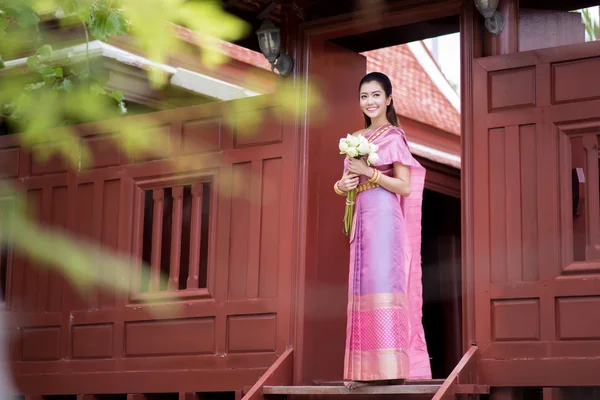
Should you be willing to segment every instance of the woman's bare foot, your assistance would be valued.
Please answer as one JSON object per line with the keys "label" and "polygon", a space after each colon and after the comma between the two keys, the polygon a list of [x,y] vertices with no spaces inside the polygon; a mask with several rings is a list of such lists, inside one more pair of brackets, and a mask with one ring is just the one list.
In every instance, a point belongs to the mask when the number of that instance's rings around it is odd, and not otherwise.
{"label": "woman's bare foot", "polygon": [[350,381],[346,381],[345,380],[344,385],[347,389],[351,390],[362,387],[368,386],[370,384],[367,382]]}
{"label": "woman's bare foot", "polygon": [[404,384],[404,378],[399,380],[386,380],[364,381],[345,381],[344,386],[350,390],[362,387],[369,386],[393,385]]}

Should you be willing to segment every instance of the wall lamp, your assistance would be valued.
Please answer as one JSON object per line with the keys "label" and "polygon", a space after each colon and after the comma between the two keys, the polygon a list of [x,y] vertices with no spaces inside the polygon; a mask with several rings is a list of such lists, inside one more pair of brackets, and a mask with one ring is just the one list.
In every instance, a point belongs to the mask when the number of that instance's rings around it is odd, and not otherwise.
{"label": "wall lamp", "polygon": [[503,15],[496,10],[499,0],[475,0],[475,6],[485,19],[485,26],[488,31],[494,35],[498,35],[503,30],[505,23],[505,19]]}
{"label": "wall lamp", "polygon": [[281,76],[286,76],[290,74],[294,66],[294,61],[287,53],[280,53],[281,39],[280,29],[269,20],[265,19],[256,33],[257,33],[260,48],[262,53],[272,66],[272,71],[277,70]]}

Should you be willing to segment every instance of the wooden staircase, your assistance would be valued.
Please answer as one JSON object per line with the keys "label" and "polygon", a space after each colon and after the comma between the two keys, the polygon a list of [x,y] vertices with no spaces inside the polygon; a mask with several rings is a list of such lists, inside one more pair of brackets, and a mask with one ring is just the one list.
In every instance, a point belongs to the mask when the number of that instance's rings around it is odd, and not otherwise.
{"label": "wooden staircase", "polygon": [[309,386],[291,385],[293,377],[293,363],[292,348],[288,349],[250,389],[243,396],[242,400],[264,400],[282,398],[289,396],[302,397],[327,397],[350,396],[358,397],[377,396],[398,397],[402,399],[419,399],[446,400],[455,399],[463,395],[472,395],[489,394],[489,386],[470,383],[476,380],[476,367],[479,353],[477,346],[473,345],[465,354],[449,376],[445,379],[419,380],[409,380],[401,385],[380,385],[366,386],[350,390],[345,387],[342,381],[318,381]]}

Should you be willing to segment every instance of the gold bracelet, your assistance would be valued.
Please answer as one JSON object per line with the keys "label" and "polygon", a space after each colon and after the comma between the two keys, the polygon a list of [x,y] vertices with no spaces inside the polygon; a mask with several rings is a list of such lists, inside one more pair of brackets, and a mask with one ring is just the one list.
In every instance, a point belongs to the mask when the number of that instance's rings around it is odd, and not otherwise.
{"label": "gold bracelet", "polygon": [[344,196],[347,194],[341,190],[338,186],[339,181],[337,181],[334,185],[334,191],[339,195]]}
{"label": "gold bracelet", "polygon": [[381,175],[382,175],[380,171],[378,171],[377,177],[374,182],[374,183],[378,183],[380,181]]}
{"label": "gold bracelet", "polygon": [[374,170],[374,173],[372,177],[368,179],[368,182],[372,183],[376,182],[379,178],[379,176],[380,172],[376,169],[372,169]]}

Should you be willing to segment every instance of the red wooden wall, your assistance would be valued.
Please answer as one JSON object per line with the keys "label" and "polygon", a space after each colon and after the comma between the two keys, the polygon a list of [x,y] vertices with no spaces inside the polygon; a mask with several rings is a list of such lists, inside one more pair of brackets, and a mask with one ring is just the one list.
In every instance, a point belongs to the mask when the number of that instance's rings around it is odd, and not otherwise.
{"label": "red wooden wall", "polygon": [[[600,329],[600,223],[598,143],[600,132],[600,82],[596,77],[600,61],[600,41],[473,60],[474,96],[473,174],[470,183],[474,194],[473,221],[474,277],[465,277],[475,292],[474,319],[475,340],[482,351],[480,368],[482,383],[498,386],[573,386],[596,385],[599,379]],[[574,210],[574,200],[579,206]]]}
{"label": "red wooden wall", "polygon": [[[20,186],[32,210],[42,223],[87,239],[149,263],[151,270],[141,270],[139,261],[133,262],[131,274],[116,275],[111,266],[96,265],[112,280],[126,280],[130,290],[126,295],[95,288],[84,295],[78,294],[58,273],[5,250],[1,271],[8,276],[6,306],[11,320],[13,366],[18,387],[26,394],[76,394],[178,392],[238,390],[253,383],[291,343],[291,293],[292,281],[291,244],[293,209],[293,132],[283,124],[281,108],[268,95],[260,99],[266,119],[252,132],[244,121],[258,109],[252,98],[150,114],[149,130],[160,129],[169,137],[165,153],[152,158],[138,151],[124,152],[114,147],[120,131],[104,131],[100,124],[78,126],[78,141],[69,144],[75,154],[88,145],[94,157],[92,166],[77,173],[63,159],[55,157],[46,162],[38,161],[11,136],[0,138],[3,177]],[[9,193],[1,198],[4,206],[13,200]],[[33,146],[33,154],[47,145],[42,143]]]}

